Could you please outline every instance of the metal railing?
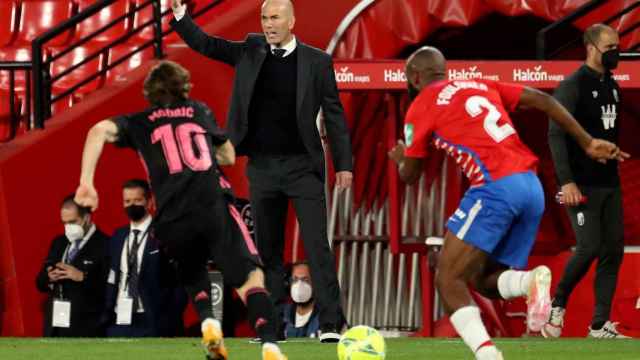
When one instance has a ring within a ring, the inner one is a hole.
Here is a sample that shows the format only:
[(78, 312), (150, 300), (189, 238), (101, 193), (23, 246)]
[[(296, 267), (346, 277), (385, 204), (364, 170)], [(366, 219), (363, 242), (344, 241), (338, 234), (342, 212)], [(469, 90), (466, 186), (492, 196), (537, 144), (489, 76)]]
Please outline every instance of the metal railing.
[[(446, 167), (446, 159), (443, 163), (443, 169), (434, 181), (427, 187), (424, 174), (416, 185), (405, 186), (402, 204), (401, 224), (402, 237), (422, 244), (424, 250), (394, 253), (389, 246), (390, 216), (389, 197), (381, 201), (376, 201), (368, 210), (364, 205), (354, 209), (352, 194), (349, 190), (344, 195), (333, 190), (332, 203), (337, 209), (329, 219), (330, 227), (336, 229), (333, 238), (334, 249), (338, 262), (338, 277), (344, 297), (346, 318), (352, 324), (364, 324), (385, 330), (416, 331), (422, 324), (423, 311), (421, 297), (424, 272), (421, 271), (420, 262), (427, 261), (425, 240), (432, 236), (442, 236), (444, 232), (444, 210), (439, 201), (445, 197)], [(438, 303), (437, 298), (433, 300), (437, 309)]]
[[(0, 62), (0, 75), (4, 72), (8, 72), (8, 76), (9, 82), (8, 86), (7, 109), (9, 109), (9, 131), (8, 136), (0, 141), (7, 141), (15, 137), (16, 133), (20, 127), (20, 121), (24, 122), (23, 128), (27, 130), (31, 129), (32, 125), (31, 120), (31, 74), (32, 66), (31, 62), (25, 62), (16, 61), (12, 62)], [(16, 73), (24, 71), (24, 98), (22, 99), (18, 94), (16, 83)], [(22, 111), (23, 107), (25, 110), (24, 114)], [(5, 104), (0, 104), (1, 107)]]
[[(441, 237), (444, 233), (448, 178), (451, 164), (447, 158), (443, 156), (438, 170), (427, 170), (415, 185), (407, 185), (397, 181), (397, 167), (383, 165), (381, 181), (390, 189), (385, 194), (357, 202), (355, 193), (370, 194), (380, 194), (379, 182), (363, 182), (341, 193), (337, 188), (330, 189), (328, 231), (338, 263), (338, 278), (342, 290), (345, 315), (351, 325), (363, 324), (386, 330), (397, 331), (415, 331), (439, 316), (439, 300), (432, 290), (432, 262), (425, 240), (433, 236)], [(388, 114), (379, 125), (388, 128), (375, 142), (395, 144), (398, 135), (395, 130), (403, 118), (400, 97), (397, 93), (391, 93), (383, 98)], [(399, 231), (399, 244), (393, 245), (393, 232), (396, 227)], [(390, 190), (397, 186), (397, 191)]]
[[(536, 49), (537, 59), (542, 60), (552, 59), (564, 51), (570, 48), (581, 41), (581, 37), (573, 37), (564, 42), (553, 47), (549, 43), (549, 38), (562, 39), (562, 36), (558, 36), (561, 32), (573, 27), (573, 23), (586, 16), (591, 14), (607, 3), (607, 0), (592, 0), (570, 14), (540, 30), (537, 34), (536, 43)], [(622, 8), (623, 9), (601, 22), (608, 25), (621, 18), (632, 11), (640, 7), (640, 0)], [(635, 44), (631, 44), (621, 56), (626, 59), (637, 59), (636, 53), (640, 48), (640, 42)], [(635, 22), (619, 33), (620, 38), (627, 36), (640, 26), (640, 22)]]
[[(133, 5), (131, 11), (116, 18), (101, 28), (65, 48), (55, 55), (47, 54), (46, 49), (47, 42), (68, 31), (72, 31), (84, 21), (119, 0), (102, 0), (88, 7), (79, 13), (38, 37), (32, 43), (33, 78), (34, 84), (34, 124), (36, 128), (44, 128), (45, 120), (51, 116), (51, 108), (53, 104), (72, 94), (81, 87), (97, 79), (105, 77), (106, 73), (136, 54), (152, 46), (154, 47), (154, 56), (161, 59), (164, 55), (163, 50), (163, 38), (172, 33), (174, 29), (162, 30), (162, 19), (166, 16), (171, 14), (171, 8), (162, 12), (160, 0), (149, 0), (137, 5)], [(131, 18), (149, 6), (152, 7), (153, 15), (151, 19), (113, 40), (108, 42), (100, 42), (101, 46), (88, 55), (81, 61), (73, 64), (56, 76), (51, 76), (51, 67), (52, 63), (69, 54), (75, 49), (87, 43), (92, 39), (113, 27)], [(53, 96), (51, 91), (54, 83), (61, 80), (82, 66), (100, 57), (102, 54), (103, 59), (99, 69), (60, 93)], [(155, 29), (153, 39), (136, 43), (138, 46), (115, 61), (106, 61), (109, 49), (126, 42), (135, 35), (151, 26)], [(224, 0), (212, 0), (212, 2), (200, 8), (191, 16), (195, 19), (220, 4)]]

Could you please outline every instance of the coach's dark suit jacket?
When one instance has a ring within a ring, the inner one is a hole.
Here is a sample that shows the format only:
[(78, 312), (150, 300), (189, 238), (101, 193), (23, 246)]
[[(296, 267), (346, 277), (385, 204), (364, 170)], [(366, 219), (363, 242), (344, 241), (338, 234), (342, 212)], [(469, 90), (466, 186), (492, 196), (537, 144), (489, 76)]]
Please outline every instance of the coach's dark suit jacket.
[[(41, 291), (49, 294), (46, 305), (44, 321), (44, 336), (82, 337), (103, 336), (103, 329), (99, 321), (104, 308), (105, 285), (108, 265), (107, 246), (108, 236), (97, 229), (78, 253), (70, 264), (84, 273), (84, 279), (81, 283), (70, 280), (63, 280), (54, 286), (49, 281), (46, 268), (61, 261), (69, 242), (63, 234), (53, 240), (47, 257), (36, 280), (37, 288)], [(60, 295), (58, 286), (62, 286), (64, 299), (71, 301), (71, 328), (52, 328), (52, 307), (54, 298)]]
[[(329, 55), (322, 51), (304, 44), (297, 38), (297, 117), (299, 132), (306, 149), (311, 156), (318, 172), (324, 176), (324, 154), (316, 123), (317, 114), (322, 106), (326, 128), (334, 165), (336, 171), (352, 171), (352, 155), (349, 131), (344, 118), (343, 109), (339, 99), (332, 59)], [(191, 48), (210, 58), (221, 61), (235, 67), (236, 73), (227, 126), (228, 135), (239, 155), (247, 155), (247, 146), (243, 142), (247, 133), (249, 121), (249, 109), (254, 87), (263, 63), (269, 50), (269, 46), (262, 34), (249, 34), (244, 41), (235, 42), (207, 35), (197, 27), (187, 13), (180, 21), (172, 20), (172, 25), (178, 33)]]
[[(167, 336), (170, 317), (175, 309), (170, 306), (170, 290), (169, 283), (162, 278), (167, 276), (169, 266), (161, 252), (156, 241), (151, 236), (146, 239), (139, 275), (139, 293), (143, 304), (145, 317), (151, 326), (152, 336)], [(121, 279), (121, 259), (123, 249), (130, 232), (130, 227), (126, 226), (116, 230), (111, 238), (109, 246), (110, 268), (109, 283), (107, 284), (105, 314), (109, 325), (114, 325), (116, 318), (114, 311), (117, 301), (118, 289)]]

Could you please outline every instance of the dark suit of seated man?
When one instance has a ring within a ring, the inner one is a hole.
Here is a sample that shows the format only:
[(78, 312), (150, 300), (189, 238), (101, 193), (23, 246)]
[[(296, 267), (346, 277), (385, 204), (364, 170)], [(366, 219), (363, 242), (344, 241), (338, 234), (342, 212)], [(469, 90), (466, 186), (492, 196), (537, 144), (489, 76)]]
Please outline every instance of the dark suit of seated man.
[(55, 337), (93, 337), (102, 336), (104, 332), (99, 320), (103, 311), (105, 284), (108, 263), (106, 247), (108, 236), (96, 228), (92, 222), (89, 208), (78, 206), (73, 200), (74, 195), (70, 195), (63, 200), (61, 207), (61, 220), (65, 228), (65, 234), (57, 237), (53, 240), (47, 257), (37, 277), (36, 281), (37, 289), (48, 294), (44, 320), (44, 336)]
[(149, 210), (151, 197), (149, 185), (146, 181), (134, 179), (126, 182), (123, 186), (123, 199), (125, 212), (130, 220), (130, 224), (116, 230), (111, 239), (109, 249), (111, 261), (107, 287), (106, 305), (107, 337), (146, 337), (169, 336), (177, 332), (172, 327), (178, 326), (174, 320), (180, 311), (173, 304), (175, 288), (171, 288), (166, 276), (167, 264), (153, 236), (149, 231), (152, 220)]

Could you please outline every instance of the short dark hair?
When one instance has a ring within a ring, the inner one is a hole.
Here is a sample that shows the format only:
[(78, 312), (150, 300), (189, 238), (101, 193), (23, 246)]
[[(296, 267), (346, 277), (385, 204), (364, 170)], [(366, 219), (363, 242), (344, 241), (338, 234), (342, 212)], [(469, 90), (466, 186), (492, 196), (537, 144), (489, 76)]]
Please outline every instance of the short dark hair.
[(588, 27), (585, 31), (583, 35), (583, 42), (585, 47), (590, 44), (595, 45), (600, 38), (601, 34), (605, 31), (616, 31), (608, 25), (601, 23), (597, 23)]
[(151, 191), (149, 183), (145, 180), (141, 179), (130, 179), (123, 183), (122, 188), (123, 189), (134, 189), (138, 188), (143, 190), (144, 195), (147, 200), (151, 197)]
[(291, 264), (291, 272), (293, 272), (293, 271), (296, 267), (301, 266), (303, 265), (308, 267), (309, 269), (310, 267), (308, 261), (304, 260), (300, 261), (298, 261)]
[(89, 207), (84, 207), (76, 203), (74, 199), (75, 198), (75, 194), (71, 194), (67, 195), (63, 200), (61, 204), (61, 208), (72, 206), (75, 207), (80, 217), (83, 217), (91, 213), (91, 208)]
[(150, 103), (155, 106), (166, 106), (187, 99), (187, 95), (191, 88), (190, 79), (190, 73), (183, 67), (175, 62), (165, 60), (160, 62), (151, 69), (144, 82), (143, 88), (145, 96)]

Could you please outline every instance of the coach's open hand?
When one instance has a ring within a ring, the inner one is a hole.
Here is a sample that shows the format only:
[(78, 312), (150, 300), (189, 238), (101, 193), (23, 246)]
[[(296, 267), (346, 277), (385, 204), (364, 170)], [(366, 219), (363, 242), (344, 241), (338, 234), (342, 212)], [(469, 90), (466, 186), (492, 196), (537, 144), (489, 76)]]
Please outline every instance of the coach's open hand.
[(96, 190), (93, 186), (82, 184), (80, 184), (77, 189), (75, 193), (74, 201), (79, 205), (85, 207), (90, 207), (93, 212), (98, 208), (98, 195)]

